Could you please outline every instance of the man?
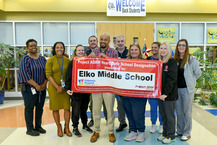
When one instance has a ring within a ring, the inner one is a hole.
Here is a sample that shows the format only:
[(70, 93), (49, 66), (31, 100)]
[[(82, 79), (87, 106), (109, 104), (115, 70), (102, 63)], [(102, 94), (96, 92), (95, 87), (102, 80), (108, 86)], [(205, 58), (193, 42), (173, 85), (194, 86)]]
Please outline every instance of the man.
[[(126, 121), (125, 118), (125, 111), (123, 105), (123, 98), (121, 96), (117, 95), (114, 96), (117, 98), (117, 105), (118, 115), (118, 119), (120, 123), (119, 127), (115, 130), (118, 132), (122, 131), (123, 129), (127, 127)], [(116, 43), (117, 47), (116, 49), (118, 52), (118, 57), (121, 58), (127, 58), (128, 50), (126, 46), (124, 45), (126, 44), (124, 36), (120, 35), (121, 36), (117, 36), (116, 39)]]
[[(109, 134), (109, 141), (111, 142), (115, 142), (116, 140), (114, 133), (114, 118), (115, 120), (114, 112), (113, 108), (114, 108), (115, 95), (112, 93), (92, 93), (93, 104), (94, 126), (94, 132), (90, 140), (90, 142), (96, 142), (99, 136), (100, 128), (101, 112), (101, 108), (103, 100), (104, 100), (107, 112), (107, 123)], [(100, 48), (95, 48), (93, 51), (90, 55), (90, 56), (94, 57), (98, 56), (99, 57), (108, 57), (117, 58), (118, 56), (118, 55), (117, 51), (109, 47), (110, 39), (110, 38), (109, 34), (105, 33), (103, 33), (100, 37)]]
[[(94, 49), (98, 47), (98, 40), (96, 36), (95, 35), (91, 35), (93, 36), (90, 36), (88, 40), (89, 46), (87, 49), (86, 53), (88, 57), (90, 54), (91, 54)], [(93, 103), (92, 98), (92, 94), (90, 94), (90, 105), (89, 107), (91, 115), (91, 119), (89, 123), (88, 122), (88, 127), (92, 127), (94, 125), (93, 116), (92, 105)], [(106, 121), (107, 119), (107, 113), (106, 108), (103, 100), (103, 110)]]

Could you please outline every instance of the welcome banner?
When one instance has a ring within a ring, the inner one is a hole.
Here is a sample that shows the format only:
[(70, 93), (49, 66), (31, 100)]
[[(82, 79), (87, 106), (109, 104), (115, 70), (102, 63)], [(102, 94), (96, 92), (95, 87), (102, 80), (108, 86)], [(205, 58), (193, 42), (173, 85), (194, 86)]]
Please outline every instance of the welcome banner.
[(72, 89), (74, 92), (95, 93), (114, 93), (123, 96), (141, 97), (150, 98), (158, 98), (161, 93), (161, 88), (162, 66), (162, 62), (158, 61), (144, 60), (124, 59), (104, 58), (79, 57), (73, 59)]

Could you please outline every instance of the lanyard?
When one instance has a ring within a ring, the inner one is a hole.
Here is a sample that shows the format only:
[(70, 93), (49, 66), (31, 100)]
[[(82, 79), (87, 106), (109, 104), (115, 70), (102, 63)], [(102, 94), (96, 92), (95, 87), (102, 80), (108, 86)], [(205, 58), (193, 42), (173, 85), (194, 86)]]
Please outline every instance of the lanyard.
[(64, 60), (62, 55), (62, 66), (61, 68), (60, 63), (58, 59), (57, 54), (56, 56), (60, 69), (61, 73), (61, 77), (63, 80), (63, 64)]

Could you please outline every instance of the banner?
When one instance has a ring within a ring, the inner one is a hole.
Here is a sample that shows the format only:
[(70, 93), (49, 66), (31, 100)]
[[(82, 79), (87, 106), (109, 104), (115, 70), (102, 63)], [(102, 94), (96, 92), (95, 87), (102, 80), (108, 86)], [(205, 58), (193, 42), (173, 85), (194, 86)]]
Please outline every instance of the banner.
[(158, 41), (162, 43), (165, 42), (171, 43), (175, 43), (175, 28), (158, 28)]
[(107, 16), (146, 16), (146, 0), (107, 0)]
[(114, 93), (123, 96), (141, 97), (150, 98), (158, 98), (161, 93), (161, 86), (162, 66), (162, 62), (160, 61), (143, 60), (125, 59), (103, 58), (79, 57), (75, 57), (73, 61), (72, 88), (73, 92), (97, 93)]
[(209, 27), (208, 30), (208, 43), (217, 43), (217, 27)]

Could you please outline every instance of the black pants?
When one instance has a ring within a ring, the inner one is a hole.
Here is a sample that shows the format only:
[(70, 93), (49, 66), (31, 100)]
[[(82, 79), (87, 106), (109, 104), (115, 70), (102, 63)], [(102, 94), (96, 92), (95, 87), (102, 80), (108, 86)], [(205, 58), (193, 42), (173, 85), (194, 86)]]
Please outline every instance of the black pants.
[(76, 97), (71, 97), (72, 114), (72, 119), (73, 127), (76, 128), (78, 127), (79, 121), (79, 117), (80, 115), (81, 119), (83, 126), (86, 125), (87, 125), (87, 115), (86, 113), (88, 108), (89, 100), (89, 95), (91, 94), (87, 93), (75, 93), (72, 95), (76, 95)]
[(163, 135), (164, 137), (174, 139), (175, 137), (175, 115), (174, 113), (175, 109), (175, 105), (176, 101), (163, 101), (159, 99), (159, 101), (158, 99), (159, 109), (161, 117), (163, 124)]
[[(46, 90), (43, 91), (39, 93), (38, 90), (37, 92), (34, 96), (31, 91), (31, 86), (27, 84), (26, 87), (26, 91), (23, 91), (23, 88), (21, 88), (21, 92), (24, 100), (25, 110), (25, 119), (26, 123), (27, 131), (34, 129), (33, 122), (33, 115), (34, 107), (36, 107), (35, 110), (35, 128), (40, 128), (41, 126), (43, 110), (45, 100), (46, 96)], [(39, 100), (39, 95), (40, 93), (40, 98)]]

